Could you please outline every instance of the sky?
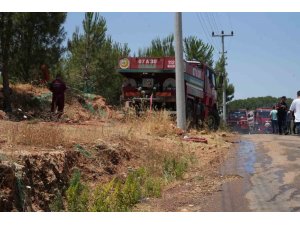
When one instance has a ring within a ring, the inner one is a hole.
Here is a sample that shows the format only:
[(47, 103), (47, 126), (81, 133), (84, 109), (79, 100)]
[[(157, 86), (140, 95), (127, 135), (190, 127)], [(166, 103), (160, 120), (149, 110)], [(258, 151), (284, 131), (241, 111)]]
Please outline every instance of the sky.
[[(227, 64), (226, 68), (229, 80), (235, 87), (235, 99), (241, 99), (251, 97), (266, 96), (270, 95), (275, 97), (286, 96), (292, 98), (296, 98), (296, 93), (300, 88), (300, 13), (281, 13), (223, 12), (211, 12), (207, 13), (203, 12), (186, 12), (182, 13), (183, 37), (193, 35), (201, 39), (206, 43), (213, 45), (215, 49), (214, 56), (215, 62), (220, 56), (221, 48), (221, 38), (211, 37), (212, 30), (218, 35), (223, 29), (225, 34), (230, 34), (233, 30), (234, 36), (225, 38), (225, 51), (227, 51)], [(113, 40), (122, 43), (128, 43), (132, 54), (142, 48), (149, 46), (151, 40), (157, 37), (163, 38), (174, 32), (174, 13), (169, 13), (158, 12), (128, 13), (117, 12), (113, 13), (100, 13), (106, 20), (108, 29), (107, 33), (111, 36)], [(81, 27), (84, 13), (68, 13), (65, 28), (70, 39), (76, 26)]]

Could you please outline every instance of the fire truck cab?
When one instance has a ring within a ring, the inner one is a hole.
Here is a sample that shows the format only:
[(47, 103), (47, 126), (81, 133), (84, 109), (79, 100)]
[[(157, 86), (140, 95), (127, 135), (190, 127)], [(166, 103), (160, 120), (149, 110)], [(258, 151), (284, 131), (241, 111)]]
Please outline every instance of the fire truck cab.
[(230, 127), (235, 131), (241, 132), (244, 133), (249, 133), (250, 130), (248, 118), (248, 113), (246, 109), (238, 109), (229, 112), (228, 115), (227, 123), (229, 127)]

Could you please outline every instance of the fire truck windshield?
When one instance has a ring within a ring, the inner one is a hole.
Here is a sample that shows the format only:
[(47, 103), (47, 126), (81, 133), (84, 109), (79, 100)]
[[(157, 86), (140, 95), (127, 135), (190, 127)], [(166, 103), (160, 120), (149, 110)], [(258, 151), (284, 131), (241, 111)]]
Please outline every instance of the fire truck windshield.
[(231, 119), (235, 119), (246, 118), (246, 112), (242, 112), (238, 111), (237, 112), (233, 112), (229, 113), (229, 118)]
[(258, 112), (259, 117), (264, 118), (269, 118), (270, 116), (270, 112), (268, 111), (262, 111)]

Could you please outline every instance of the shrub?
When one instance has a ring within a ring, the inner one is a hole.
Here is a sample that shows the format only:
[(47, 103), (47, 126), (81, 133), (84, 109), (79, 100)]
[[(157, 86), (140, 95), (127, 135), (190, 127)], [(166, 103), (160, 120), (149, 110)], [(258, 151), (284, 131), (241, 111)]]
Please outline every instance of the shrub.
[(88, 191), (87, 187), (80, 182), (80, 172), (77, 168), (73, 173), (69, 188), (67, 189), (66, 194), (67, 201), (68, 211), (77, 212), (84, 212), (88, 210)]
[(188, 167), (188, 161), (186, 158), (182, 157), (178, 159), (174, 157), (166, 157), (164, 160), (163, 166), (163, 170), (164, 176), (165, 177), (167, 181), (171, 181), (174, 179), (180, 179), (183, 177), (184, 171), (185, 173)]

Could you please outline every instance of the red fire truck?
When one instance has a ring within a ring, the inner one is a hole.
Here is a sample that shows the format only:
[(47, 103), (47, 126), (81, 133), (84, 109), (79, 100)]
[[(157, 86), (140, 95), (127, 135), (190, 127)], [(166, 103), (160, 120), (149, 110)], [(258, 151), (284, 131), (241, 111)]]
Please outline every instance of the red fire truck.
[(239, 110), (234, 110), (229, 112), (227, 122), (228, 126), (229, 126), (235, 131), (241, 132), (244, 133), (248, 133), (250, 130), (248, 118), (248, 114), (246, 109), (237, 109)]
[[(165, 109), (176, 113), (176, 96), (175, 73), (175, 57), (129, 57), (120, 59), (118, 71), (125, 78), (122, 87), (122, 94), (120, 98), (121, 101), (124, 106), (133, 106), (137, 109), (141, 109), (144, 105), (152, 109)], [(217, 100), (216, 75), (212, 69), (207, 66), (196, 61), (184, 61), (184, 79), (185, 83), (186, 111), (187, 119), (197, 124), (202, 121), (207, 120), (210, 126), (214, 128), (217, 128), (219, 124), (219, 117), (217, 109)]]
[(271, 123), (270, 113), (272, 109), (270, 108), (257, 108), (255, 111), (255, 129), (257, 133), (270, 133), (272, 132)]

